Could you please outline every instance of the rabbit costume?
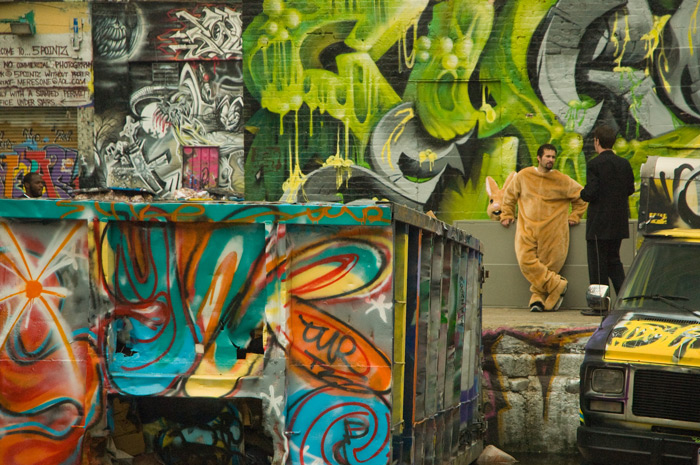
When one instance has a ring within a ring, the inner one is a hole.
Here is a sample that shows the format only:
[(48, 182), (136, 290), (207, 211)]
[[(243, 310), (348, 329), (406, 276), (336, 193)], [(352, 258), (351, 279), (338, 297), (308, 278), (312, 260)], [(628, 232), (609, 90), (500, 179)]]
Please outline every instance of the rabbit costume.
[(579, 223), (588, 205), (579, 197), (582, 186), (568, 176), (554, 169), (546, 173), (542, 173), (535, 167), (528, 167), (518, 172), (510, 181), (503, 192), (501, 220), (514, 219), (516, 202), (518, 206), (518, 218), (515, 239), (515, 252), (522, 273), (531, 284), (530, 289), (531, 293), (530, 306), (538, 302), (543, 304), (544, 310), (555, 310), (557, 305), (561, 303), (561, 297), (566, 290), (567, 280), (558, 274), (567, 258), (569, 243), (569, 225)]

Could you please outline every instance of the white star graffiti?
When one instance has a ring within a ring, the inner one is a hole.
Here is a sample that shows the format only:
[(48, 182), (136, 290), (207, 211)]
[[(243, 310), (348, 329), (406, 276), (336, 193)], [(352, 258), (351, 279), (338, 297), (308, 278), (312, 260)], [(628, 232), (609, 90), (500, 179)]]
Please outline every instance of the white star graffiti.
[(268, 400), (268, 414), (272, 413), (272, 410), (274, 410), (277, 416), (281, 416), (282, 412), (281, 413), (281, 408), (283, 397), (282, 395), (278, 396), (275, 396), (274, 386), (270, 385), (269, 389), (270, 393), (269, 395), (264, 393), (260, 394), (262, 398)]
[(392, 302), (386, 302), (386, 294), (380, 294), (376, 300), (367, 300), (372, 306), (366, 310), (366, 314), (376, 310), (379, 314), (383, 322), (386, 323), (387, 319), (386, 312), (392, 308)]

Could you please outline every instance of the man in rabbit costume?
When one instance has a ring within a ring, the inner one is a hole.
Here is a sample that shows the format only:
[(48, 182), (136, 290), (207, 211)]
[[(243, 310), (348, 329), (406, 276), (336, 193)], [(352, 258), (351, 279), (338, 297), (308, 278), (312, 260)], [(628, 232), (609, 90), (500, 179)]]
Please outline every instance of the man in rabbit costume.
[(559, 274), (568, 254), (569, 240), (569, 227), (578, 224), (587, 207), (586, 203), (579, 197), (582, 186), (565, 174), (553, 169), (557, 149), (552, 144), (544, 144), (537, 151), (538, 166), (523, 169), (515, 175), (504, 189), (501, 207), (500, 223), (507, 228), (515, 219), (515, 207), (517, 202), (518, 210), (518, 218), (515, 239), (515, 252), (521, 271), (530, 284), (531, 297), (529, 304), (531, 311), (554, 311), (559, 309), (568, 285), (567, 280)]

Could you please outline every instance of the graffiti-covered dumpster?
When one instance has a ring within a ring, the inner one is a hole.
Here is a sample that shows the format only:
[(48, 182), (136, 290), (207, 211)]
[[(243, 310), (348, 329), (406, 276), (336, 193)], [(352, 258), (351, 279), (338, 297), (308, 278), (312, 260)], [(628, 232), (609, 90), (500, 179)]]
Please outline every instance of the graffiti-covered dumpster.
[(5, 465), (102, 463), (230, 464), (245, 463), (311, 464), (470, 463), (481, 453), (483, 428), (480, 394), (482, 253), (478, 239), (404, 207), (386, 204), (354, 206), (176, 202), (145, 203), (83, 200), (16, 200), (0, 199), (0, 463)]

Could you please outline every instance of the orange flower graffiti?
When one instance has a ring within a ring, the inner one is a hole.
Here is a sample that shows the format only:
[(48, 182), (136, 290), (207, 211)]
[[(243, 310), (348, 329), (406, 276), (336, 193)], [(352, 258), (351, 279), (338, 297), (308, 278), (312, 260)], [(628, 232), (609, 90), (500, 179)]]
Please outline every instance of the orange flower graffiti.
[[(48, 235), (43, 224), (12, 228), (11, 224), (3, 222), (0, 226), (0, 353), (0, 464), (70, 464), (79, 460), (79, 451), (85, 427), (93, 419), (99, 396), (98, 357), (87, 335), (87, 308), (73, 308), (68, 299), (81, 281), (87, 282), (87, 248), (85, 223), (77, 222), (57, 228), (53, 224)], [(81, 310), (85, 316), (82, 324), (77, 324), (75, 316)], [(70, 280), (71, 290), (63, 281)]]

